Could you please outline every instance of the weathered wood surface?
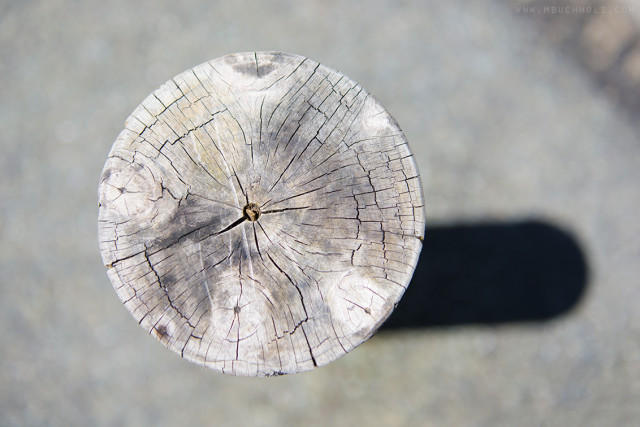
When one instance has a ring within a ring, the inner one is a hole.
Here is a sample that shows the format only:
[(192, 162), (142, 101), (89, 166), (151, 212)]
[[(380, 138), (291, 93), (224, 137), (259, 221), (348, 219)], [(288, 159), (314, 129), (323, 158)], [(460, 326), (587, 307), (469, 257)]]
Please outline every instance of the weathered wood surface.
[(189, 360), (231, 375), (274, 375), (304, 371), (331, 362), (369, 338), (393, 310), (409, 282), (418, 259), (424, 228), (423, 196), (418, 171), (401, 129), (374, 97), (346, 76), (307, 58), (283, 53), (260, 52), (229, 55), (200, 65), (173, 78), (147, 97), (127, 120), (106, 161), (99, 188), (99, 239), (102, 256), (115, 290), (139, 324), (169, 348)]

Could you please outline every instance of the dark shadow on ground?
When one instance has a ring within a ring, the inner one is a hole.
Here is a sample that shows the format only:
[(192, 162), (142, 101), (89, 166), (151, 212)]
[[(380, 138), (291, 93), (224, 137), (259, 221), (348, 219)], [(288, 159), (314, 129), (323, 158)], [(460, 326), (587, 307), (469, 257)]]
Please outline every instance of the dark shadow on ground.
[(422, 252), (413, 279), (398, 306), (381, 330), (434, 327), (468, 324), (496, 324), (512, 322), (542, 322), (566, 313), (576, 305), (585, 291), (588, 267), (582, 250), (571, 234), (550, 224), (538, 221), (526, 221), (511, 223), (493, 223), (427, 228)]

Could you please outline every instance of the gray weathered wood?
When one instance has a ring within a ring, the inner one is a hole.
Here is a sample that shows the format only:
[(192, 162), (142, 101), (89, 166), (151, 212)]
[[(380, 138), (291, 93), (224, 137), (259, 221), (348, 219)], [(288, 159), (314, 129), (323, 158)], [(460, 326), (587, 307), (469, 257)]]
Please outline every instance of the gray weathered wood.
[(393, 310), (409, 282), (418, 259), (424, 228), (423, 196), (417, 168), (400, 127), (373, 96), (346, 76), (307, 58), (284, 53), (262, 52), (229, 55), (197, 66), (166, 82), (135, 109), (115, 142), (104, 167), (99, 188), (99, 239), (102, 256), (117, 294), (140, 325), (168, 347), (189, 360), (231, 375), (273, 375), (303, 371), (331, 362), (369, 338)]

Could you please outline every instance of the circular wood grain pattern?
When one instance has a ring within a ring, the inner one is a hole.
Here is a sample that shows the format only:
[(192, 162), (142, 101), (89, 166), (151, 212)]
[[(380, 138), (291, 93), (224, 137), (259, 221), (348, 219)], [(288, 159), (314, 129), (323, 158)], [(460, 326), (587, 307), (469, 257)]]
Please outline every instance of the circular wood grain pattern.
[(275, 52), (230, 54), (195, 67), (166, 82), (135, 109), (115, 142), (104, 167), (99, 186), (99, 237), (101, 253), (117, 295), (141, 326), (169, 348), (188, 360), (228, 374), (256, 376), (295, 373), (327, 364), (368, 339), (393, 310), (411, 279), (422, 245), (424, 218), (422, 190), (416, 165), (400, 127), (373, 96), (345, 75), (302, 56)]

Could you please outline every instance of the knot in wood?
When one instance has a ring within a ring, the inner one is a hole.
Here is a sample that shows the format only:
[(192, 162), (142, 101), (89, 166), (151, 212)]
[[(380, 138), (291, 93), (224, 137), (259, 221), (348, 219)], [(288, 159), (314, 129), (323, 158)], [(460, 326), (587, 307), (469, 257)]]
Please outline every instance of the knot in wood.
[(243, 211), (244, 217), (250, 221), (254, 222), (258, 220), (261, 214), (259, 205), (255, 203), (249, 203), (244, 207)]
[(192, 68), (171, 79), (145, 99), (128, 118), (105, 163), (99, 187), (99, 237), (101, 254), (116, 293), (140, 325), (174, 352), (191, 361), (227, 374), (272, 376), (303, 371), (329, 363), (367, 340), (389, 316), (410, 282), (421, 249), (424, 230), (424, 203), (418, 170), (401, 129), (376, 98), (347, 76), (305, 57), (278, 52), (252, 52), (225, 56)]

